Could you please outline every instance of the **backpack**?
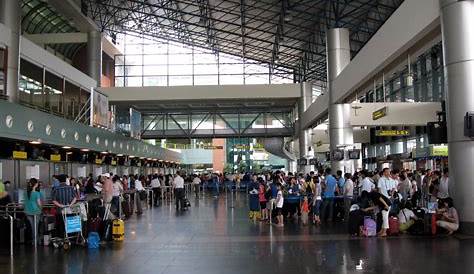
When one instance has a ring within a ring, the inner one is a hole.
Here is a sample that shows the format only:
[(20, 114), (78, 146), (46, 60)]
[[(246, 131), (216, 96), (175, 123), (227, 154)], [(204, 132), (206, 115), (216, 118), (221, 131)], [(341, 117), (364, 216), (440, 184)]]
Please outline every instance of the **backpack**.
[(376, 223), (371, 217), (367, 216), (365, 218), (364, 216), (363, 234), (364, 236), (369, 237), (376, 236), (377, 232), (377, 225)]

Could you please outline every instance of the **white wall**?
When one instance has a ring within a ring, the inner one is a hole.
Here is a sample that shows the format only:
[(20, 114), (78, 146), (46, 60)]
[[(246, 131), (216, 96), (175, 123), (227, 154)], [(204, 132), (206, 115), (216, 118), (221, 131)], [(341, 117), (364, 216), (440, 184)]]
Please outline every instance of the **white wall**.
[(184, 86), (162, 87), (122, 87), (100, 88), (99, 90), (109, 96), (109, 101), (139, 101), (158, 100), (162, 101), (171, 100), (194, 100), (213, 99), (217, 100), (222, 99), (245, 99), (252, 98), (256, 99), (277, 98), (300, 98), (300, 88), (299, 84), (274, 84), (272, 85), (224, 85), (202, 86)]
[(186, 149), (179, 151), (181, 152), (182, 160), (182, 164), (212, 164), (213, 162), (213, 150), (199, 149)]

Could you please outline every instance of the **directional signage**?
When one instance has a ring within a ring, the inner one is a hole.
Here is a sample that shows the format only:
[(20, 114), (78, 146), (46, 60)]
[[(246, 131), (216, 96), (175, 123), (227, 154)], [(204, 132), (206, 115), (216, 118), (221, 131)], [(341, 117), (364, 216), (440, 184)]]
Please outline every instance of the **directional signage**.
[(384, 107), (380, 109), (373, 112), (372, 114), (372, 118), (374, 121), (384, 117), (387, 115), (387, 107)]
[(410, 131), (408, 130), (377, 130), (375, 134), (376, 136), (383, 137), (395, 137), (404, 136), (408, 136), (410, 135)]

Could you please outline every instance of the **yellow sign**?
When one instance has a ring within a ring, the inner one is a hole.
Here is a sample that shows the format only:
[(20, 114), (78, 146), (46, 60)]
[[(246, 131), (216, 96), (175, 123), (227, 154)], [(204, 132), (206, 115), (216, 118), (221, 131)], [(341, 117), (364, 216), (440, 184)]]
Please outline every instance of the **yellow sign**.
[(448, 156), (448, 146), (433, 146), (431, 149), (431, 156)]
[(374, 121), (386, 116), (387, 114), (387, 107), (384, 107), (378, 110), (373, 112), (372, 114), (372, 118)]
[(377, 130), (376, 132), (376, 136), (388, 137), (403, 136), (409, 136), (410, 134), (411, 133), (407, 130)]
[(223, 146), (204, 146), (203, 149), (211, 150), (218, 149), (223, 149)]
[(316, 144), (317, 147), (319, 147), (323, 145), (323, 142), (321, 141), (317, 141)]
[(16, 159), (27, 159), (27, 152), (21, 151), (13, 151), (13, 158)]
[(116, 160), (112, 160), (111, 163), (111, 165), (115, 165), (113, 166), (117, 165), (117, 161)]
[(102, 159), (97, 159), (96, 158), (95, 163), (100, 165), (101, 163), (102, 165)]
[(61, 161), (61, 155), (59, 154), (51, 154), (50, 156), (50, 160), (53, 161)]

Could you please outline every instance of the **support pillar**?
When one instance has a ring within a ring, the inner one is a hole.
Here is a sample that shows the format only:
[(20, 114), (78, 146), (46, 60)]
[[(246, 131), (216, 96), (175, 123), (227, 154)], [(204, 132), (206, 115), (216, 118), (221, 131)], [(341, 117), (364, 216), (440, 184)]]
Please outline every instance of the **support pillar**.
[(10, 37), (10, 44), (8, 47), (7, 55), (6, 84), (6, 94), (10, 102), (18, 102), (19, 98), (18, 86), (19, 78), (20, 49), (21, 16), (20, 1), (16, 0), (0, 0), (0, 22), (2, 23), (11, 30)]
[(344, 149), (345, 159), (349, 158), (348, 157), (347, 149), (351, 149), (354, 145), (353, 136), (353, 129), (350, 123), (350, 119), (351, 111), (350, 104), (338, 104), (333, 95), (333, 82), (344, 68), (350, 63), (350, 47), (349, 30), (344, 28), (336, 28), (327, 30), (326, 44), (327, 54), (327, 76), (328, 82), (329, 108), (329, 134), (330, 140), (331, 166), (334, 173), (338, 170), (353, 173), (357, 160), (350, 160), (336, 161), (332, 160), (333, 151), (337, 149)]
[(100, 32), (96, 31), (92, 31), (88, 33), (87, 51), (87, 55), (88, 75), (92, 78), (97, 81), (97, 86), (99, 87), (101, 86), (102, 68), (102, 37)]
[(444, 66), (447, 88), (447, 115), (450, 180), (450, 194), (454, 200), (454, 204), (459, 213), (462, 232), (469, 234), (474, 234), (474, 185), (472, 181), (474, 177), (474, 170), (471, 165), (474, 161), (474, 140), (464, 136), (463, 127), (463, 118), (466, 112), (474, 110), (474, 64), (474, 23), (474, 1), (440, 0), (442, 36), (444, 57)]
[[(300, 159), (304, 158), (308, 159), (312, 156), (310, 154), (314, 155), (312, 148), (311, 129), (304, 129), (300, 123), (298, 123), (299, 149), (299, 157)], [(298, 113), (301, 122), (301, 117), (303, 117), (305, 111), (311, 103), (312, 90), (311, 83), (301, 82), (300, 85), (300, 89), (301, 93), (299, 102), (298, 103)], [(308, 162), (308, 165), (300, 166), (298, 168), (299, 171), (306, 174), (314, 170), (314, 166), (310, 166)]]

